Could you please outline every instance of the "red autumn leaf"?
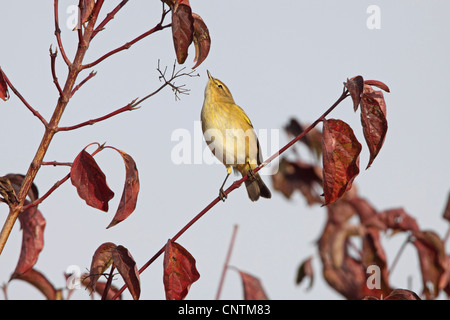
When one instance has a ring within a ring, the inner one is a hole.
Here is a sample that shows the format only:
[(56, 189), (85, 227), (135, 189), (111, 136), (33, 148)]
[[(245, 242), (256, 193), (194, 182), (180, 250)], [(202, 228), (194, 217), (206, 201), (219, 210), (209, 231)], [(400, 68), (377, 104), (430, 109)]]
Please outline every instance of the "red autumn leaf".
[(365, 79), (364, 84), (368, 85), (375, 86), (387, 92), (390, 92), (390, 90), (388, 86), (382, 82), (377, 80), (366, 80)]
[(361, 96), (363, 92), (364, 86), (364, 80), (362, 76), (357, 76), (350, 79), (347, 79), (347, 81), (345, 85), (350, 94), (353, 101), (354, 109), (355, 112), (357, 110), (361, 100)]
[(323, 136), (322, 140), (323, 158), (323, 184), (325, 200), (325, 205), (332, 203), (342, 197), (345, 192), (351, 188), (353, 180), (359, 174), (359, 155), (361, 151), (361, 145), (356, 138), (350, 126), (341, 120), (330, 119), (323, 121)]
[[(44, 246), (44, 231), (46, 222), (40, 211), (36, 207), (32, 207), (18, 215), (22, 231), (22, 247), (18, 263), (15, 269), (14, 273), (19, 275), (25, 273), (33, 267), (37, 261), (40, 253)], [(25, 205), (30, 202), (25, 201)]]
[(29, 269), (26, 273), (20, 274), (16, 274), (16, 273), (12, 275), (10, 281), (15, 279), (19, 280), (23, 280), (32, 285), (36, 288), (49, 300), (61, 300), (62, 298), (61, 290), (57, 290), (43, 274), (38, 271), (34, 269)]
[(125, 164), (126, 174), (125, 183), (122, 195), (119, 206), (113, 219), (107, 228), (109, 228), (117, 224), (127, 218), (135, 209), (140, 186), (139, 181), (138, 171), (135, 162), (132, 157), (127, 154), (123, 151), (117, 150), (121, 155), (123, 159)]
[(172, 33), (173, 39), (177, 60), (179, 64), (183, 64), (188, 56), (188, 49), (193, 40), (194, 28), (194, 19), (192, 15), (192, 11), (188, 1), (180, 2), (173, 7), (172, 12)]
[(262, 286), (262, 285), (261, 281), (257, 278), (247, 273), (238, 270), (242, 280), (244, 292), (244, 300), (268, 300), (268, 298)]
[(309, 278), (309, 284), (307, 288), (309, 290), (311, 289), (313, 284), (314, 278), (314, 272), (312, 266), (312, 257), (309, 257), (309, 258), (302, 262), (299, 268), (297, 273), (296, 284), (300, 284), (305, 278)]
[(416, 231), (412, 233), (413, 237), (413, 243), (416, 247), (418, 252), (422, 276), (423, 286), (423, 293), (427, 299), (433, 299), (437, 297), (439, 293), (439, 291), (445, 287), (448, 281), (448, 275), (447, 271), (449, 267), (449, 261), (446, 255), (444, 243), (437, 234), (431, 231)]
[(208, 28), (200, 16), (192, 12), (193, 22), (193, 29), (194, 27), (193, 36), (193, 40), (195, 48), (195, 55), (194, 62), (197, 62), (193, 67), (194, 70), (197, 67), (205, 60), (208, 55), (210, 48), (211, 44), (211, 40)]
[(200, 276), (196, 268), (196, 262), (193, 256), (183, 247), (177, 243), (170, 240), (167, 243), (165, 248), (164, 261), (163, 265), (164, 269), (163, 281), (167, 300), (181, 300), (185, 298), (192, 284), (199, 279)]
[(9, 95), (6, 82), (4, 78), (2, 70), (0, 68), (0, 98), (4, 100), (5, 101), (9, 99)]
[(77, 188), (78, 195), (90, 206), (103, 211), (108, 211), (108, 201), (112, 199), (114, 195), (114, 192), (110, 190), (106, 182), (106, 178), (104, 174), (101, 170), (92, 156), (83, 149), (73, 162), (70, 174), (72, 184)]
[(117, 247), (114, 243), (107, 242), (100, 245), (96, 250), (93, 255), (90, 268), (89, 281), (92, 291), (94, 291), (96, 287), (97, 280), (113, 262), (112, 255), (113, 250)]
[(123, 279), (134, 300), (138, 300), (140, 296), (140, 281), (139, 272), (136, 263), (128, 250), (124, 247), (120, 245), (112, 250), (112, 257), (115, 268), (116, 267)]
[(378, 154), (384, 142), (388, 126), (386, 118), (386, 107), (383, 94), (381, 91), (365, 91), (361, 100), (361, 120), (364, 136), (370, 152), (370, 158), (366, 169), (368, 169)]

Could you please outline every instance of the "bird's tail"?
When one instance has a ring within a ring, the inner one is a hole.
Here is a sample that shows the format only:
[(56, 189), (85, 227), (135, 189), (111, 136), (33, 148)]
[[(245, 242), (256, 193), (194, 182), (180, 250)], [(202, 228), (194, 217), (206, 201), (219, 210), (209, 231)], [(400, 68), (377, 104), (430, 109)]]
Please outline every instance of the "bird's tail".
[(265, 184), (262, 179), (258, 173), (254, 173), (252, 178), (250, 175), (246, 181), (245, 179), (245, 183), (249, 198), (253, 201), (257, 201), (260, 197), (260, 196), (266, 198), (271, 198), (271, 193), (267, 186)]

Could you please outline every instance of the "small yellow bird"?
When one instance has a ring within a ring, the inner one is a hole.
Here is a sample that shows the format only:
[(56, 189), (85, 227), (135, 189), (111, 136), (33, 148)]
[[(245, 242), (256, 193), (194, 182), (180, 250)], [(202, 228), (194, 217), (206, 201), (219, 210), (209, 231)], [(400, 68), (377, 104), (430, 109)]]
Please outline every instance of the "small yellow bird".
[(219, 194), (220, 199), (224, 201), (226, 195), (223, 190), (224, 185), (232, 171), (232, 168), (240, 172), (242, 176), (249, 175), (245, 183), (249, 198), (253, 201), (258, 200), (260, 196), (266, 198), (271, 198), (271, 192), (262, 180), (259, 174), (251, 171), (262, 163), (262, 159), (259, 142), (250, 120), (241, 107), (236, 105), (230, 91), (224, 83), (214, 77), (207, 70), (208, 78), (208, 82), (205, 91), (205, 97), (201, 113), (202, 129), (206, 142), (215, 156), (226, 166), (227, 171), (227, 175), (220, 189)]

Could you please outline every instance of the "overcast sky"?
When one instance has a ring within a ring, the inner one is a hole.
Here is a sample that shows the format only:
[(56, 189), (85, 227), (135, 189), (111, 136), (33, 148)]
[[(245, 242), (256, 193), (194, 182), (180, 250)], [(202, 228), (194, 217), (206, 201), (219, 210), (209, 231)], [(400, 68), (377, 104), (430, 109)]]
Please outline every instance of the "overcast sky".
[[(450, 142), (448, 92), (450, 85), (449, 1), (442, 1), (248, 1), (190, 0), (192, 10), (203, 18), (209, 29), (212, 40), (210, 55), (197, 70), (199, 77), (176, 80), (192, 91), (177, 102), (169, 87), (142, 104), (140, 109), (79, 130), (57, 134), (44, 160), (70, 162), (90, 142), (106, 143), (130, 154), (136, 161), (141, 183), (137, 209), (127, 220), (106, 231), (122, 193), (125, 173), (122, 158), (112, 150), (102, 151), (96, 158), (116, 196), (111, 201), (109, 214), (87, 206), (68, 181), (39, 206), (47, 222), (44, 248), (35, 267), (57, 287), (65, 287), (63, 274), (71, 264), (79, 266), (82, 272), (89, 268), (92, 254), (101, 243), (110, 241), (128, 248), (140, 267), (191, 219), (215, 197), (226, 173), (223, 165), (177, 164), (170, 158), (176, 142), (171, 139), (176, 129), (191, 133), (192, 141), (206, 147), (197, 129), (207, 79), (206, 70), (227, 84), (236, 102), (245, 109), (257, 131), (278, 129), (280, 146), (289, 141), (281, 129), (292, 116), (305, 123), (314, 121), (340, 96), (344, 80), (357, 75), (386, 82), (392, 93), (385, 94), (389, 127), (384, 146), (369, 170), (362, 170), (355, 182), (361, 196), (366, 198), (379, 210), (401, 207), (416, 218), (421, 228), (434, 230), (443, 236), (449, 227), (442, 214), (450, 186)], [(225, 203), (219, 203), (178, 240), (196, 259), (200, 278), (191, 288), (187, 299), (214, 299), (234, 224), (240, 225), (230, 264), (260, 278), (268, 296), (273, 299), (341, 299), (323, 280), (315, 242), (321, 234), (326, 216), (325, 208), (307, 206), (304, 198), (297, 193), (289, 202), (272, 187), (270, 176), (263, 176), (274, 197), (251, 203), (243, 187), (234, 191)], [(0, 0), (0, 27), (2, 31), (0, 66), (23, 96), (48, 120), (59, 98), (50, 73), (49, 47), (57, 45), (54, 35), (53, 1), (10, 1)], [(160, 86), (156, 69), (158, 62), (171, 68), (175, 59), (171, 31), (166, 29), (147, 38), (128, 50), (115, 55), (94, 68), (97, 73), (71, 100), (61, 122), (63, 127), (104, 115), (150, 93)], [(26, 172), (42, 137), (42, 125), (11, 92), (11, 100), (0, 103), (2, 126), (2, 151), (0, 155), (0, 175)], [(129, 2), (90, 46), (84, 62), (90, 62), (153, 27), (160, 20), (161, 2), (140, 0)], [(408, 287), (408, 280), (419, 294), (422, 288), (415, 249), (411, 245), (405, 251), (391, 278), (393, 287)], [(22, 235), (17, 223), (0, 258), (0, 283), (6, 283), (18, 260)], [(163, 299), (162, 256), (141, 275), (143, 299)], [(79, 1), (60, 1), (60, 20), (63, 43), (70, 59), (74, 56), (78, 36), (67, 27), (71, 13), (66, 10)], [(35, 181), (42, 195), (69, 171), (67, 167), (42, 167)], [(312, 255), (316, 277), (311, 291), (295, 285), (296, 272), (300, 262)], [(363, 142), (359, 114), (354, 114), (351, 101), (347, 100), (329, 116), (347, 121)], [(221, 298), (242, 299), (242, 287), (238, 273), (229, 270)], [(43, 297), (27, 283), (15, 281), (8, 286), (9, 298), (14, 299)], [(405, 239), (405, 234), (383, 239), (390, 263)], [(62, 83), (68, 70), (58, 55), (57, 72)], [(377, 4), (381, 20), (373, 21), (366, 9)], [(193, 66), (194, 50), (191, 46), (185, 66), (189, 70)], [(364, 143), (360, 168), (365, 168), (369, 156)], [(119, 1), (106, 1), (102, 14), (109, 12)], [(73, 298), (84, 299), (88, 294), (80, 289)], [(7, 206), (0, 207), (1, 221), (7, 216)], [(275, 151), (266, 146), (265, 156)], [(82, 72), (79, 81), (89, 73)]]

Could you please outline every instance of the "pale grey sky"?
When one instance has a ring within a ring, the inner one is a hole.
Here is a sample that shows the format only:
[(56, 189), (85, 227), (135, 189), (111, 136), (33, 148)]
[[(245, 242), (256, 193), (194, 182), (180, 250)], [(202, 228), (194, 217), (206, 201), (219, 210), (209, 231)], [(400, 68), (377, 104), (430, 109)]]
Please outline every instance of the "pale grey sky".
[[(125, 222), (106, 230), (120, 199), (124, 178), (123, 160), (111, 149), (100, 153), (96, 158), (116, 196), (110, 203), (110, 213), (104, 213), (89, 207), (78, 196), (74, 187), (68, 181), (39, 207), (46, 219), (45, 246), (35, 267), (46, 275), (56, 287), (65, 287), (63, 272), (71, 265), (79, 265), (83, 273), (90, 265), (92, 254), (101, 243), (110, 241), (128, 248), (140, 267), (182, 227), (215, 197), (226, 173), (224, 166), (203, 164), (177, 165), (171, 161), (171, 150), (177, 144), (170, 138), (175, 129), (186, 129), (194, 135), (195, 122), (199, 121), (207, 69), (229, 87), (237, 103), (245, 109), (257, 130), (281, 129), (292, 116), (306, 123), (314, 121), (339, 97), (345, 79), (357, 75), (385, 82), (391, 88), (391, 94), (385, 94), (389, 127), (384, 146), (369, 170), (361, 172), (355, 181), (360, 193), (379, 210), (401, 207), (416, 218), (422, 229), (433, 229), (443, 236), (449, 225), (441, 217), (449, 190), (450, 132), (448, 122), (450, 114), (447, 95), (450, 85), (449, 1), (286, 1), (276, 4), (272, 1), (210, 1), (190, 0), (193, 11), (203, 18), (209, 29), (212, 41), (209, 57), (197, 70), (201, 77), (180, 79), (192, 91), (177, 102), (169, 88), (143, 103), (140, 109), (76, 131), (56, 134), (45, 160), (72, 161), (82, 148), (92, 142), (106, 143), (129, 153), (136, 161), (141, 183), (137, 209)], [(264, 176), (273, 195), (272, 199), (251, 203), (242, 187), (234, 191), (225, 203), (219, 203), (178, 240), (196, 259), (201, 278), (191, 286), (187, 299), (214, 299), (234, 224), (240, 226), (230, 264), (260, 278), (268, 296), (273, 299), (330, 299), (341, 298), (323, 280), (315, 242), (321, 233), (326, 216), (325, 208), (306, 206), (304, 198), (297, 194), (290, 202), (273, 189), (270, 177)], [(47, 119), (51, 116), (58, 97), (50, 72), (49, 46), (55, 47), (53, 1), (10, 1), (0, 0), (0, 27), (2, 31), (0, 65), (18, 90)], [(170, 29), (166, 29), (140, 42), (128, 50), (115, 55), (94, 68), (97, 73), (71, 100), (60, 125), (71, 125), (101, 116), (153, 91), (160, 85), (156, 69), (158, 59), (170, 68), (175, 58)], [(8, 103), (0, 101), (3, 138), (0, 159), (0, 174), (25, 173), (44, 133), (41, 124), (12, 93)], [(149, 29), (160, 20), (161, 1), (130, 1), (92, 44), (84, 61), (91, 61)], [(406, 287), (410, 275), (413, 289), (420, 294), (422, 288), (415, 248), (408, 247), (391, 277), (392, 286)], [(0, 258), (0, 283), (7, 282), (19, 256), (22, 236), (17, 223)], [(161, 257), (141, 275), (143, 299), (163, 299), (162, 262)], [(309, 292), (294, 283), (299, 262), (314, 254), (315, 284)], [(70, 59), (75, 52), (77, 36), (63, 24), (70, 18), (65, 9), (78, 1), (60, 1), (60, 21), (64, 45)], [(42, 194), (68, 173), (67, 168), (43, 167), (35, 181)], [(329, 116), (347, 121), (363, 142), (359, 116), (348, 99)], [(242, 299), (242, 286), (238, 274), (230, 270), (224, 285), (222, 299)], [(29, 284), (14, 280), (7, 290), (11, 299), (42, 298)], [(389, 262), (393, 259), (405, 237), (399, 235), (383, 239)], [(367, 7), (379, 5), (381, 15), (380, 30), (367, 28)], [(59, 55), (57, 69), (59, 80), (65, 80), (66, 68)], [(368, 158), (367, 148), (363, 145), (360, 168), (365, 168)], [(193, 65), (193, 46), (185, 64), (189, 70)], [(109, 0), (102, 12), (106, 13), (118, 2)], [(4, 204), (0, 209), (1, 223), (8, 212)], [(73, 298), (87, 298), (87, 293), (80, 289)], [(280, 145), (287, 143), (285, 133), (280, 131)]]

